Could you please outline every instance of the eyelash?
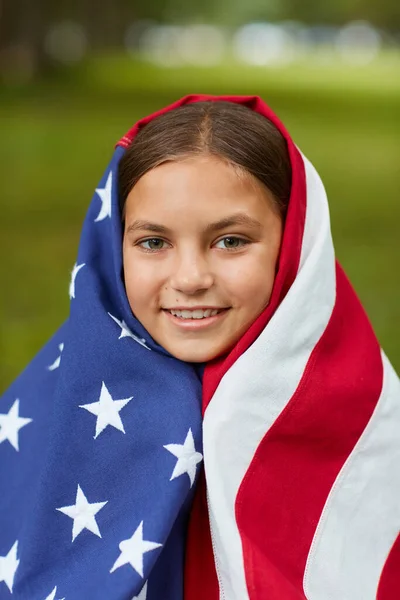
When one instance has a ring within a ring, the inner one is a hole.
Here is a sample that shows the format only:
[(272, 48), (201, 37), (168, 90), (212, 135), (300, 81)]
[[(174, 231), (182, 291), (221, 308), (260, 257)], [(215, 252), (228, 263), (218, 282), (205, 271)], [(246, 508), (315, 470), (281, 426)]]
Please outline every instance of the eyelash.
[[(233, 252), (238, 250), (244, 246), (251, 243), (250, 241), (240, 237), (236, 236), (226, 236), (220, 239), (217, 243), (221, 242), (228, 239), (231, 240), (237, 240), (242, 243), (240, 246), (233, 248), (223, 248), (229, 252)], [(142, 241), (137, 243), (138, 247), (139, 245), (143, 251), (150, 253), (154, 253), (164, 249), (165, 248), (158, 249), (154, 249), (144, 248), (142, 244), (153, 241), (159, 241), (166, 242), (160, 238), (154, 237)]]

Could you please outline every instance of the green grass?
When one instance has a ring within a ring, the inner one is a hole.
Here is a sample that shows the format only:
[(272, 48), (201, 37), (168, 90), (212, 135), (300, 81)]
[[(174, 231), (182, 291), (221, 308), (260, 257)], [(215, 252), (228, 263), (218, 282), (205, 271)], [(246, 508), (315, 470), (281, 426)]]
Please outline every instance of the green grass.
[(78, 71), (60, 79), (23, 88), (0, 90), (0, 174), (2, 185), (2, 216), (0, 227), (2, 258), (2, 335), (0, 387), (7, 386), (68, 314), (68, 291), (69, 273), (74, 263), (82, 220), (93, 192), (111, 155), (114, 144), (137, 119), (188, 93), (237, 94), (259, 94), (278, 113), (298, 145), (316, 167), (325, 183), (330, 201), (333, 233), (337, 254), (367, 310), (380, 341), (396, 368), (400, 370), (400, 241), (399, 163), (400, 155), (400, 82), (398, 75), (399, 57), (389, 55), (379, 63), (359, 69), (312, 63), (277, 69), (244, 68), (232, 65), (210, 69), (180, 68), (164, 70), (112, 56), (93, 59)]

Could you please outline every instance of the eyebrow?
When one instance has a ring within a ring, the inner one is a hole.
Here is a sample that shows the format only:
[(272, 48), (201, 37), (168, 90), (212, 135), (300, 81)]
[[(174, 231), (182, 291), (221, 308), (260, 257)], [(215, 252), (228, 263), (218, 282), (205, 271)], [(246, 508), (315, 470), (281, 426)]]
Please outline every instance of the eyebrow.
[[(209, 223), (204, 230), (205, 233), (212, 233), (234, 226), (244, 226), (254, 230), (259, 230), (263, 225), (257, 220), (244, 213), (237, 213), (237, 214), (225, 217), (215, 222)], [(172, 233), (170, 229), (162, 225), (145, 220), (136, 220), (128, 226), (126, 233), (129, 234), (138, 231), (150, 231), (156, 233), (167, 235)]]

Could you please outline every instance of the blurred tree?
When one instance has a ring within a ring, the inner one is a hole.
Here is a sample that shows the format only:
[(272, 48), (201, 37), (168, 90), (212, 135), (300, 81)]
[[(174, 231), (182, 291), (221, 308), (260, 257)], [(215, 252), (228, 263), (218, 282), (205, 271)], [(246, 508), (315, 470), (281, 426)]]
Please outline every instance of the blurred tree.
[(44, 54), (42, 41), (45, 31), (46, 21), (50, 13), (46, 9), (45, 2), (41, 1), (19, 0), (15, 3), (11, 0), (2, 0), (0, 7), (0, 75), (7, 80), (28, 80), (45, 67), (46, 59)]
[(76, 22), (84, 27), (89, 47), (96, 49), (121, 47), (127, 27), (133, 22), (142, 19), (151, 19), (159, 21), (190, 22), (202, 21), (216, 22), (222, 25), (235, 26), (254, 20), (297, 20), (312, 24), (342, 24), (350, 20), (363, 19), (382, 27), (397, 31), (400, 27), (400, 0), (351, 0), (337, 0), (333, 3), (324, 3), (319, 0), (247, 0), (203, 0), (200, 4), (194, 0), (115, 0), (22, 0), (0, 0), (0, 78), (11, 81), (26, 81), (55, 67), (46, 51), (44, 41), (49, 30), (55, 23), (68, 19)]
[(397, 0), (381, 0), (377, 3), (376, 0), (337, 0), (331, 3), (322, 3), (315, 0), (285, 0), (285, 9), (284, 7), (285, 18), (293, 18), (298, 19), (306, 23), (326, 23), (339, 25), (352, 20), (366, 20), (377, 26), (395, 30), (399, 28), (400, 24), (400, 2)]
[[(325, 3), (318, 0), (249, 0), (245, 3), (240, 0), (215, 0), (211, 3), (206, 0), (201, 5), (202, 15), (214, 17), (218, 22), (233, 25), (239, 25), (254, 20), (274, 21), (279, 20), (296, 20), (309, 24), (316, 24), (327, 25), (331, 24), (340, 25), (352, 20), (366, 20), (377, 26), (396, 31), (400, 28), (400, 0), (382, 0), (378, 3), (374, 0), (339, 0), (329, 3)], [(175, 15), (183, 14), (187, 15), (193, 8), (193, 4), (179, 0), (169, 0), (170, 11)], [(197, 4), (196, 11), (200, 10)]]
[(17, 82), (28, 81), (38, 75), (44, 74), (56, 67), (45, 50), (46, 35), (52, 26), (64, 20), (73, 21), (83, 26), (86, 33), (89, 46), (95, 49), (117, 47), (121, 45), (126, 27), (133, 21), (142, 18), (155, 18), (161, 20), (165, 19), (167, 0), (154, 0), (150, 3), (142, 0), (59, 0), (55, 2), (51, 0), (0, 0), (0, 79)]

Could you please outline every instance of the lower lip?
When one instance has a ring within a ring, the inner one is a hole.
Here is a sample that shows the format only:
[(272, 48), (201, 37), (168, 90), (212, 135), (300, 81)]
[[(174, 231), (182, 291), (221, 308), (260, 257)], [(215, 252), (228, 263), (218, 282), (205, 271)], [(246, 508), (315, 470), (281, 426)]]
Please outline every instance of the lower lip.
[(225, 309), (216, 315), (199, 319), (185, 319), (177, 317), (173, 315), (168, 311), (164, 309), (164, 312), (174, 325), (181, 327), (182, 329), (194, 331), (206, 328), (220, 321), (228, 313), (229, 309)]

